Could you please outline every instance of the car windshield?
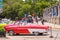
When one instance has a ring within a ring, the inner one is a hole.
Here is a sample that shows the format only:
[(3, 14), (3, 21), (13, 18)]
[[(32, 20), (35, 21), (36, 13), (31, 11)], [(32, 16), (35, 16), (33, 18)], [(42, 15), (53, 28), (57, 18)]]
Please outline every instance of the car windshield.
[(14, 25), (26, 26), (30, 26), (34, 24), (30, 23), (26, 23), (22, 22), (24, 23), (17, 23)]

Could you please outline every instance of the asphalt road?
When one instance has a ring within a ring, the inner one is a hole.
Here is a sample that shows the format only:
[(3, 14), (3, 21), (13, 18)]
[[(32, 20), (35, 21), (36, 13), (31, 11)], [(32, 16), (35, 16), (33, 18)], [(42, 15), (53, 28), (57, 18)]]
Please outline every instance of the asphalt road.
[[(51, 34), (50, 30), (47, 34), (37, 36), (31, 35), (20, 35), (8, 36), (8, 34), (6, 38), (4, 38), (0, 37), (0, 40), (60, 40), (60, 30), (53, 30), (52, 33), (53, 38), (50, 38)], [(57, 37), (56, 38), (56, 36), (57, 36)]]

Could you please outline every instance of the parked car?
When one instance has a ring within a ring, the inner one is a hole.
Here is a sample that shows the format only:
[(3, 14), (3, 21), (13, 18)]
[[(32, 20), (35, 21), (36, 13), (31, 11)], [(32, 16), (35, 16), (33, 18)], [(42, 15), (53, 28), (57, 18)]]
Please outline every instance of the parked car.
[(6, 33), (4, 29), (4, 26), (7, 24), (3, 23), (0, 23), (0, 36), (2, 37), (6, 37)]
[(25, 24), (27, 23), (18, 25), (13, 24), (9, 24), (4, 27), (7, 33), (10, 33), (8, 34), (12, 36), (14, 34), (32, 34), (36, 35), (46, 33), (49, 31), (50, 27), (48, 26), (36, 24), (30, 23)]

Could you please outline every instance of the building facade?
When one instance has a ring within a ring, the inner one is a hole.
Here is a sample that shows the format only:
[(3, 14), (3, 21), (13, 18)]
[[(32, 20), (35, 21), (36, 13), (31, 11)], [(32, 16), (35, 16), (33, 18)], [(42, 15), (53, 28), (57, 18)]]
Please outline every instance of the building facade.
[(57, 5), (52, 7), (51, 7), (44, 9), (44, 11), (43, 15), (44, 19), (48, 21), (49, 22), (57, 24), (60, 24), (60, 4)]

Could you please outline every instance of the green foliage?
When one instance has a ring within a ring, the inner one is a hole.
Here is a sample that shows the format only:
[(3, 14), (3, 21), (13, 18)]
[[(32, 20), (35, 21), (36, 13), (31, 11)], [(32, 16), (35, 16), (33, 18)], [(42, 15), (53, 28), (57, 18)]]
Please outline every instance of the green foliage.
[(44, 9), (50, 6), (51, 5), (55, 4), (56, 2), (57, 1), (53, 1), (41, 0), (33, 0), (35, 1), (29, 0), (25, 2), (21, 0), (3, 0), (3, 13), (1, 15), (5, 16), (5, 17), (14, 19), (14, 18), (18, 16), (20, 18), (22, 18), (24, 15), (24, 13), (28, 14), (31, 13), (31, 15), (33, 11), (36, 15), (39, 11), (42, 15), (43, 12), (43, 8)]

